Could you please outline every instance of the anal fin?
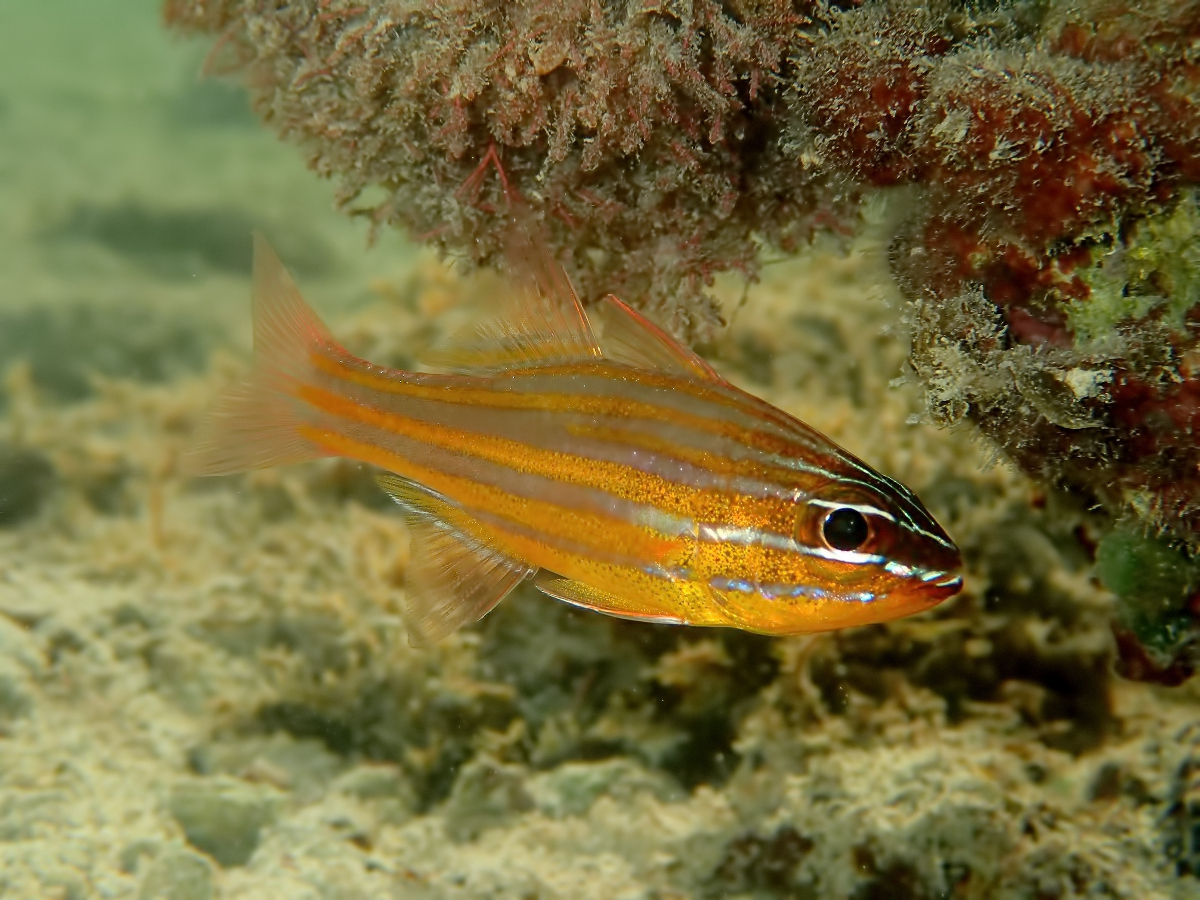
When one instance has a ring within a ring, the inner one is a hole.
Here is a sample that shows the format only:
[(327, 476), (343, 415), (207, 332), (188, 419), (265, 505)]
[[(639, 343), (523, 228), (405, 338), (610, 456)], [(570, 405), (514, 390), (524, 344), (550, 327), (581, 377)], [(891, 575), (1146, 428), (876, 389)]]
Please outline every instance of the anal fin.
[(620, 618), (633, 620), (645, 623), (670, 624), (685, 624), (684, 620), (678, 617), (665, 615), (658, 611), (641, 612), (631, 608), (630, 604), (613, 595), (580, 582), (543, 572), (536, 577), (535, 585), (542, 593), (576, 606)]
[(389, 473), (377, 476), (378, 483), (403, 509), (412, 535), (411, 560), (406, 576), (406, 617), (414, 642), (433, 643), (486, 615), (517, 585), (535, 571), (533, 567), (511, 557), (468, 533), (464, 528), (471, 520), (467, 513), (447, 499), (412, 482)]

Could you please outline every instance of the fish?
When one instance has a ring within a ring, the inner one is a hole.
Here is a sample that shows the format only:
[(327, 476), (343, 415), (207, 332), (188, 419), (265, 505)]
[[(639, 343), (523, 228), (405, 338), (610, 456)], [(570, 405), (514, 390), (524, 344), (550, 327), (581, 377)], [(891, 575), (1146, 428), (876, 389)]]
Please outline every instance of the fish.
[(911, 490), (874, 469), (795, 417), (728, 382), (703, 358), (613, 294), (584, 309), (565, 272), (529, 234), (512, 242), (509, 282), (490, 315), (426, 356), (424, 371), (393, 370), (356, 357), (341, 346), (309, 306), (264, 237), (254, 236), (252, 287), (254, 357), (252, 373), (217, 401), (181, 466), (188, 476), (217, 475), (335, 456), (376, 466), (378, 484), (398, 503), (412, 538), (403, 605), (411, 643), (430, 644), (483, 617), (526, 578), (546, 595), (576, 606), (639, 622), (728, 627), (769, 635), (795, 635), (884, 622), (928, 609), (961, 590), (960, 551)]

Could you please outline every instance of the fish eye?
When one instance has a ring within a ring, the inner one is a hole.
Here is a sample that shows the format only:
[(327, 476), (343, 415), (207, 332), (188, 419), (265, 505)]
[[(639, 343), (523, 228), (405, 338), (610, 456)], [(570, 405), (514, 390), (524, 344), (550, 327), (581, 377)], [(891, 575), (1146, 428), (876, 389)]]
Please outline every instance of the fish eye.
[(859, 549), (867, 540), (870, 534), (870, 527), (865, 517), (856, 509), (849, 507), (840, 507), (830, 512), (823, 521), (822, 531), (825, 542), (832, 548), (839, 551), (853, 551)]

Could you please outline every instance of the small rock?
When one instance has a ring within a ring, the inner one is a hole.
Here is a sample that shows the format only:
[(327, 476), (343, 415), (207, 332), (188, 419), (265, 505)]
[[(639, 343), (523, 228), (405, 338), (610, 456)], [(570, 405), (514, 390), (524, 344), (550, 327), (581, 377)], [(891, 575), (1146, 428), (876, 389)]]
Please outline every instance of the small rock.
[(266, 784), (287, 792), (292, 800), (301, 804), (313, 801), (322, 795), (331, 781), (344, 767), (342, 760), (319, 741), (311, 738), (298, 739), (279, 732), (270, 736), (220, 740), (194, 747), (189, 754), (189, 762), (194, 772), (201, 775), (228, 775), (240, 781)]
[(682, 799), (683, 791), (663, 776), (649, 771), (628, 759), (619, 758), (597, 762), (576, 762), (564, 764), (550, 771), (538, 774), (529, 780), (527, 788), (537, 808), (555, 818), (583, 815), (601, 795), (608, 794), (619, 800), (627, 800), (637, 793), (647, 791), (665, 802)]
[(211, 900), (214, 893), (212, 867), (203, 857), (187, 851), (175, 850), (162, 855), (151, 864), (142, 880), (137, 900)]
[(141, 838), (133, 841), (122, 848), (118, 857), (120, 870), (126, 874), (133, 874), (137, 872), (143, 863), (143, 859), (154, 859), (159, 853), (161, 849), (161, 842), (153, 839)]
[(476, 758), (462, 768), (444, 808), (447, 831), (454, 840), (462, 841), (471, 839), (487, 828), (503, 823), (511, 817), (531, 808), (533, 804), (524, 786), (527, 772), (521, 767), (485, 758)]
[(265, 787), (248, 785), (233, 779), (216, 778), (178, 785), (172, 792), (168, 802), (169, 810), (183, 829), (189, 844), (211, 856), (224, 867), (244, 865), (251, 857), (258, 846), (261, 830), (275, 821), (280, 803), (278, 793)]
[(396, 766), (380, 764), (362, 764), (341, 775), (332, 785), (333, 790), (370, 805), (381, 820), (391, 824), (402, 824), (414, 815), (418, 805), (416, 791), (402, 770)]
[(56, 478), (56, 472), (50, 460), (41, 452), (33, 449), (17, 447), (10, 444), (0, 444), (0, 527), (15, 527), (36, 515), (53, 489)]
[(0, 730), (5, 721), (22, 717), (28, 714), (32, 708), (33, 702), (32, 698), (21, 681), (4, 671), (0, 671)]

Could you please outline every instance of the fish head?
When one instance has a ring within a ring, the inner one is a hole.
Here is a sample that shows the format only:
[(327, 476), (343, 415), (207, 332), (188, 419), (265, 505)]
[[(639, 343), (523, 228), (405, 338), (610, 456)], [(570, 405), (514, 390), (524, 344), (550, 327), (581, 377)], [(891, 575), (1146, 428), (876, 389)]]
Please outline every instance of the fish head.
[(832, 481), (796, 501), (793, 538), (797, 546), (796, 573), (810, 579), (813, 565), (822, 570), (829, 623), (845, 619), (861, 624), (887, 621), (928, 609), (960, 591), (962, 586), (960, 550), (910, 489), (887, 477), (871, 471), (871, 480)]
[(719, 602), (732, 625), (768, 634), (798, 634), (884, 622), (926, 610), (957, 593), (962, 587), (960, 550), (910, 489), (873, 471), (870, 478), (834, 479), (815, 488), (797, 492), (790, 504), (791, 536), (780, 540), (771, 535), (771, 547), (762, 550), (747, 577), (717, 581)]

